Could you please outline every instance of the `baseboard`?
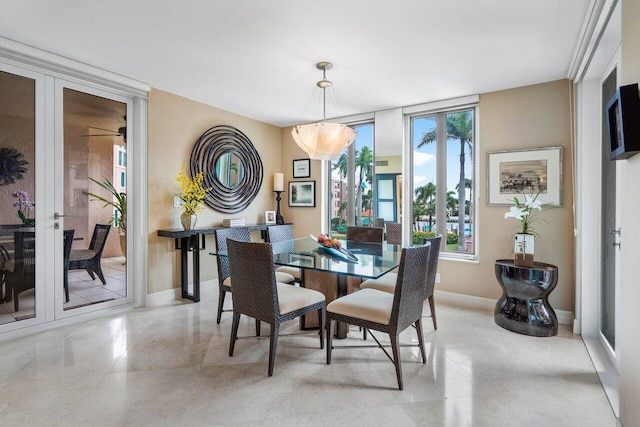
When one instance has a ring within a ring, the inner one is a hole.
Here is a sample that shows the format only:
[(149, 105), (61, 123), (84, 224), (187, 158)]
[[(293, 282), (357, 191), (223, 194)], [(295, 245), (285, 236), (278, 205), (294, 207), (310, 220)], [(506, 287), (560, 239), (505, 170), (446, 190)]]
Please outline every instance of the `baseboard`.
[[(462, 294), (444, 291), (436, 290), (434, 293), (436, 300), (445, 302), (453, 305), (485, 311), (493, 312), (498, 301), (493, 299)], [(573, 312), (562, 310), (554, 310), (558, 319), (559, 324), (568, 325), (574, 327), (575, 332), (574, 317)]]
[[(169, 305), (179, 303), (186, 303), (191, 302), (191, 300), (183, 299), (182, 296), (181, 288), (179, 287), (146, 295), (145, 306), (158, 306)], [(217, 285), (217, 279), (212, 280), (202, 281), (200, 286), (201, 298), (205, 295), (208, 295)], [(192, 293), (191, 284), (188, 291)]]

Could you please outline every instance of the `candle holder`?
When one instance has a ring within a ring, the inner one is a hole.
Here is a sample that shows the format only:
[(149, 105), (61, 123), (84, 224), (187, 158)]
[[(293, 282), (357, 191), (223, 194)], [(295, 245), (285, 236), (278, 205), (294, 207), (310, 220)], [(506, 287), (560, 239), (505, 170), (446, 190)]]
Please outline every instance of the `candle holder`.
[(274, 191), (276, 194), (277, 209), (276, 212), (276, 224), (278, 225), (282, 225), (284, 224), (284, 220), (282, 215), (281, 214), (280, 210), (281, 194), (284, 191)]

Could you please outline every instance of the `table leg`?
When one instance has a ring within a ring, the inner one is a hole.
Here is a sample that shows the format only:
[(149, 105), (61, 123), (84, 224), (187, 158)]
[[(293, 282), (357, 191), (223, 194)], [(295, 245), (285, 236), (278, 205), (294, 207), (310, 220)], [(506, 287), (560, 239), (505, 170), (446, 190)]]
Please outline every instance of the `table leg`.
[[(195, 302), (200, 302), (200, 266), (199, 253), (200, 249), (199, 245), (198, 236), (194, 236), (196, 245), (193, 244), (193, 240), (190, 236), (180, 238), (181, 264), (181, 294), (182, 298), (193, 300)], [(188, 288), (188, 253), (193, 251), (193, 293), (189, 295)]]

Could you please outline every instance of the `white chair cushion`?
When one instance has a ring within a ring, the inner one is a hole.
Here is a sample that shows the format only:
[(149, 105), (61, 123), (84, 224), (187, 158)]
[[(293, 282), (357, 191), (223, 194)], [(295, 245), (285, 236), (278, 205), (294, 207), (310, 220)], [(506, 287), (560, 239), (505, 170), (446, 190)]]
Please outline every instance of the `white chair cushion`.
[(289, 285), (282, 283), (277, 283), (279, 306), (280, 313), (284, 314), (312, 305), (325, 300), (325, 296), (320, 292), (313, 290)]
[(393, 303), (394, 295), (389, 293), (373, 289), (361, 289), (359, 291), (346, 295), (331, 302), (326, 308), (327, 312), (344, 315), (386, 325), (389, 324)]
[(276, 269), (276, 274), (279, 273), (286, 273), (290, 275), (296, 279), (299, 280), (301, 279), (301, 272), (300, 268), (288, 266), (281, 266), (277, 268)]
[[(288, 283), (294, 281), (294, 279), (292, 275), (285, 273), (276, 272), (276, 282), (284, 283)], [(227, 278), (223, 280), (223, 285), (229, 287), (231, 287), (231, 279), (232, 278), (228, 277)]]
[(275, 274), (276, 278), (276, 282), (285, 283), (289, 283), (294, 281), (294, 276), (290, 274), (289, 273), (276, 271)]
[(388, 273), (376, 279), (368, 279), (362, 282), (359, 289), (374, 289), (394, 294), (397, 280), (397, 273)]

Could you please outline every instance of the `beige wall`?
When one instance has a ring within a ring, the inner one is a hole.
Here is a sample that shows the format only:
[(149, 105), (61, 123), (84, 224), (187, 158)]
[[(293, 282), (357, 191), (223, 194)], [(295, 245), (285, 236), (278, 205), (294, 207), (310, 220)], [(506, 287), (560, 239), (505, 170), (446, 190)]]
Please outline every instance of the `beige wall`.
[(571, 86), (567, 79), (553, 82), (480, 95), (478, 116), (479, 134), (479, 198), (477, 202), (479, 223), (478, 230), (478, 263), (442, 260), (439, 265), (441, 282), (436, 289), (457, 293), (495, 299), (500, 298), (501, 290), (494, 276), (494, 263), (496, 259), (512, 257), (512, 230), (517, 224), (516, 220), (503, 218), (508, 206), (487, 207), (487, 152), (495, 151), (560, 146), (564, 147), (563, 158), (562, 207), (544, 210), (539, 216), (548, 222), (535, 228), (542, 238), (535, 243), (535, 260), (559, 266), (559, 282), (549, 299), (555, 309), (574, 311), (574, 268), (573, 231), (570, 140), (570, 111), (569, 94)]
[[(188, 168), (191, 150), (199, 136), (208, 129), (217, 125), (233, 125), (248, 136), (261, 156), (264, 171), (262, 188), (250, 206), (242, 213), (230, 215), (217, 212), (205, 206), (203, 213), (199, 215), (197, 226), (221, 225), (222, 218), (245, 218), (247, 224), (263, 222), (264, 210), (275, 210), (275, 198), (272, 192), (273, 174), (281, 170), (281, 131), (277, 127), (253, 120), (162, 91), (154, 89), (149, 94), (148, 207), (149, 211), (148, 226), (148, 294), (180, 287), (179, 253), (174, 250), (174, 243), (172, 239), (157, 237), (157, 229), (180, 228), (179, 216), (181, 212), (179, 208), (173, 208), (173, 197), (180, 189), (175, 179), (183, 164)], [(201, 281), (216, 278), (215, 260), (206, 250), (201, 252)], [(206, 241), (207, 249), (215, 247), (213, 237), (209, 236)]]
[[(514, 220), (505, 220), (504, 215), (508, 207), (488, 207), (486, 201), (486, 162), (487, 152), (494, 151), (563, 146), (563, 178), (562, 207), (549, 209), (539, 216), (548, 222), (537, 227), (541, 238), (536, 244), (536, 261), (551, 263), (559, 267), (559, 284), (550, 297), (553, 308), (574, 312), (574, 261), (573, 230), (570, 139), (570, 107), (569, 96), (571, 85), (567, 79), (553, 82), (480, 95), (478, 122), (480, 131), (479, 154), (480, 172), (479, 176), (480, 196), (478, 201), (479, 215), (479, 263), (443, 259), (439, 266), (441, 282), (436, 286), (439, 290), (493, 299), (500, 298), (501, 289), (494, 276), (494, 260), (512, 257), (512, 230), (517, 225)], [(318, 232), (318, 226), (321, 222), (320, 207), (313, 210), (302, 208), (285, 208), (285, 220), (294, 222), (297, 236)], [(282, 162), (286, 181), (291, 180), (291, 160), (306, 157), (290, 136), (291, 128), (282, 131)], [(319, 192), (320, 172), (320, 161), (312, 161), (312, 179), (316, 179)]]
[[(640, 264), (637, 259), (640, 249), (638, 226), (638, 214), (640, 210), (640, 194), (637, 187), (640, 176), (640, 154), (620, 162), (621, 171), (620, 190), (625, 196), (621, 204), (621, 264), (620, 314), (621, 320), (619, 342), (620, 380), (620, 420), (624, 426), (640, 426), (640, 356), (640, 334), (637, 324), (637, 305), (640, 300), (640, 289), (638, 285), (640, 274)], [(636, 0), (622, 0), (622, 34), (621, 85), (640, 82), (640, 3)]]
[[(322, 213), (320, 208), (323, 192), (327, 191), (326, 186), (323, 186), (322, 171), (322, 161), (316, 160), (311, 160), (310, 164), (311, 170), (311, 178), (297, 179), (295, 181), (316, 180), (316, 208), (292, 207), (288, 207), (288, 192), (283, 194), (283, 201), (281, 209), (285, 222), (290, 222), (294, 224), (295, 233), (296, 237), (302, 237), (311, 234), (316, 235), (322, 232), (328, 232), (328, 230), (320, 230), (320, 224), (322, 224)], [(301, 150), (294, 141), (291, 135), (291, 127), (281, 129), (282, 151), (282, 172), (284, 173), (285, 191), (288, 191), (288, 183), (294, 180), (292, 175), (293, 169), (292, 162), (296, 159), (300, 159), (309, 158), (308, 154)]]

